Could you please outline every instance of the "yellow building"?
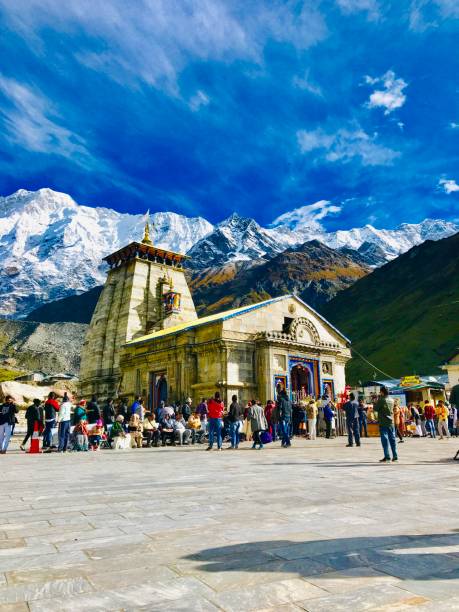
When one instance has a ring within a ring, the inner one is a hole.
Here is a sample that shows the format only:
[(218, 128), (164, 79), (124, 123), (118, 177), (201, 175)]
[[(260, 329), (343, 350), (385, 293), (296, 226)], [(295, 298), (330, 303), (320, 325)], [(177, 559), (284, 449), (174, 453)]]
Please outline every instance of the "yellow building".
[(450, 391), (454, 386), (459, 385), (459, 350), (446, 361), (445, 365), (441, 366), (443, 370), (447, 371), (448, 378), (448, 382), (447, 387)]
[(161, 400), (181, 401), (190, 396), (195, 403), (219, 390), (227, 403), (234, 393), (243, 401), (257, 397), (263, 402), (275, 398), (277, 389), (284, 386), (294, 399), (328, 392), (334, 397), (345, 388), (345, 363), (350, 358), (349, 341), (320, 315), (296, 296), (288, 295), (198, 319), (183, 269), (184, 256), (155, 248), (144, 239), (141, 243), (133, 243), (106, 258), (111, 268), (88, 331), (82, 355), (81, 382), (82, 394), (145, 396), (150, 409), (156, 407)]

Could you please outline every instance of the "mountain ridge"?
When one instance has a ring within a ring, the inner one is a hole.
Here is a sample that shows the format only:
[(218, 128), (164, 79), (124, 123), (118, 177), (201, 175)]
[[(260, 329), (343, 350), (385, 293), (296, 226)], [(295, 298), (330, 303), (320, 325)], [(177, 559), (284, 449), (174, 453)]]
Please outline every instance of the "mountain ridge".
[[(0, 304), (0, 315), (16, 318), (23, 318), (36, 308), (56, 300), (85, 292), (105, 282), (106, 267), (102, 259), (109, 253), (142, 236), (145, 216), (120, 213), (106, 207), (91, 207), (80, 205), (68, 195), (46, 188), (37, 191), (19, 190), (12, 195), (0, 198), (0, 280), (3, 295)], [(354, 255), (356, 263), (375, 267), (427, 238), (440, 238), (459, 230), (459, 226), (451, 222), (436, 220), (425, 220), (419, 224), (405, 224), (393, 230), (378, 230), (369, 225), (363, 227), (328, 233), (316, 219), (300, 219), (295, 226), (299, 231), (293, 231), (289, 224), (263, 228), (255, 220), (242, 217), (235, 213), (215, 226), (201, 217), (187, 217), (169, 212), (156, 212), (150, 216), (153, 223), (152, 236), (154, 243), (161, 247), (180, 252), (186, 252), (194, 257), (189, 266), (193, 272), (240, 261), (268, 260), (288, 249), (314, 239), (334, 249), (347, 248), (357, 251), (365, 243), (372, 245), (370, 253), (360, 251), (360, 255)], [(284, 219), (290, 214), (299, 218), (307, 206), (284, 214)]]

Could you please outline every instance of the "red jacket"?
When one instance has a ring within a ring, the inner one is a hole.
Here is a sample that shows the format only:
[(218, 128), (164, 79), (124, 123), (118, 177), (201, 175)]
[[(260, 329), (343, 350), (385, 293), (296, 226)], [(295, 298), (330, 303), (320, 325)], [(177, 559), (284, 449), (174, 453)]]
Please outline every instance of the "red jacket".
[(221, 419), (223, 416), (224, 404), (223, 402), (219, 402), (213, 398), (208, 401), (208, 415), (209, 419), (212, 418), (216, 418)]
[(435, 417), (435, 410), (433, 406), (431, 405), (425, 405), (424, 410), (424, 412), (426, 419), (434, 419)]

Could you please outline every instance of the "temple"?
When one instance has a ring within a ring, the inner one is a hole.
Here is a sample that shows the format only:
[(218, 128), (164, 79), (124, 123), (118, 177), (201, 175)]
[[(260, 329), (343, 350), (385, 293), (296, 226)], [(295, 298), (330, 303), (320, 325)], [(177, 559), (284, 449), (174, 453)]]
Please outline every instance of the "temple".
[(176, 402), (191, 397), (195, 403), (202, 397), (209, 397), (219, 389), (226, 403), (236, 393), (241, 402), (256, 397), (264, 402), (275, 397), (280, 388), (285, 388), (294, 400), (327, 393), (334, 397), (345, 388), (345, 363), (350, 357), (349, 340), (313, 309), (296, 296), (288, 295), (201, 318), (197, 316), (183, 268), (185, 256), (154, 247), (150, 241), (148, 223), (142, 243), (134, 242), (105, 258), (110, 267), (105, 285), (93, 316), (83, 349), (81, 372), (81, 392), (85, 395), (95, 393), (101, 396), (144, 396), (150, 409), (154, 409), (162, 401)]

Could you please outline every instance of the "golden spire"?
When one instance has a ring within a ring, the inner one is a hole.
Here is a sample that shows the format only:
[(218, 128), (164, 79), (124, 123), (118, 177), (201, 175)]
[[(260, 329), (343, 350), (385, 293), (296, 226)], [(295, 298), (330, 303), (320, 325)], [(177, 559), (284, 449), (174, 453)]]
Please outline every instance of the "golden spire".
[(146, 214), (146, 219), (144, 232), (144, 236), (141, 243), (151, 246), (153, 246), (153, 244), (150, 238), (150, 232), (149, 213), (149, 209)]

